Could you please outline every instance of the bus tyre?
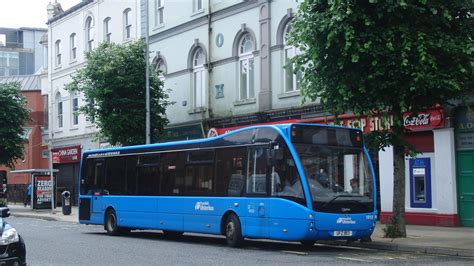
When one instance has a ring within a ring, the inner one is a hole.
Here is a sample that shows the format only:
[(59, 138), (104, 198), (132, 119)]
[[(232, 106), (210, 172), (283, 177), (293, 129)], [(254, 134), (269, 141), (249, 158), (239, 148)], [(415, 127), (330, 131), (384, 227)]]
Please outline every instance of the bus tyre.
[(315, 242), (314, 240), (304, 240), (300, 241), (301, 245), (305, 248), (312, 248), (314, 246)]
[(243, 241), (243, 239), (241, 231), (241, 225), (240, 221), (236, 215), (232, 214), (231, 214), (227, 217), (225, 225), (225, 233), (227, 245), (231, 247), (238, 247), (242, 245)]
[(106, 214), (105, 227), (106, 230), (109, 235), (115, 236), (119, 235), (121, 231), (120, 231), (118, 226), (117, 223), (117, 218), (116, 214), (114, 210), (108, 210)]

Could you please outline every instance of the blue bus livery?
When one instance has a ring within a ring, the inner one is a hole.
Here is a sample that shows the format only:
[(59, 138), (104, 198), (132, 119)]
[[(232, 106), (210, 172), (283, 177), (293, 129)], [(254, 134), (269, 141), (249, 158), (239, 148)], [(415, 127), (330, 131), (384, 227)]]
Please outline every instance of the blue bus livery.
[(290, 241), (298, 241), (305, 245), (313, 245), (316, 240), (333, 239), (353, 240), (370, 238), (375, 226), (377, 211), (375, 205), (375, 185), (373, 168), (364, 143), (361, 130), (339, 127), (296, 123), (292, 124), (270, 125), (243, 128), (215, 138), (85, 151), (81, 163), (79, 208), (79, 221), (83, 224), (102, 224), (109, 235), (115, 235), (127, 232), (133, 229), (158, 229), (169, 235), (175, 236), (188, 232), (225, 235), (228, 246), (240, 246), (245, 238), (263, 238)]

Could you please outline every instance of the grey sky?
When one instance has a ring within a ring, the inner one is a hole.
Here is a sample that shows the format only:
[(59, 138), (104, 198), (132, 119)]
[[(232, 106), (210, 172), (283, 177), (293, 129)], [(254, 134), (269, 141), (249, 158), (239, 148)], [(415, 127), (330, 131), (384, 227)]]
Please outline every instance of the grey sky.
[[(47, 28), (46, 22), (47, 18), (46, 7), (50, 2), (54, 2), (56, 0), (0, 0), (0, 27), (13, 28), (28, 27)], [(76, 4), (80, 3), (82, 0), (57, 0), (61, 5), (64, 10), (68, 9)]]

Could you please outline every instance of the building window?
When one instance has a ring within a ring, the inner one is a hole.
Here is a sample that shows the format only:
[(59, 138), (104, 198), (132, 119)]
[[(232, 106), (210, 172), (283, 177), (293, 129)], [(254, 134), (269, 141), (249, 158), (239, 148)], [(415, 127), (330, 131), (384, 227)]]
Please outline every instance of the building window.
[(92, 17), (89, 16), (86, 20), (85, 27), (86, 45), (86, 51), (90, 51), (93, 49), (94, 37), (94, 22), (92, 18)]
[(123, 13), (124, 31), (124, 40), (127, 40), (131, 38), (131, 26), (132, 28), (130, 17), (130, 13), (131, 9), (126, 9)]
[(60, 66), (61, 64), (61, 41), (59, 40), (58, 39), (55, 43), (55, 64), (56, 66)]
[(155, 27), (157, 27), (163, 24), (164, 22), (164, 0), (155, 0), (155, 23)]
[(58, 92), (56, 95), (55, 99), (57, 108), (57, 128), (63, 128), (63, 104), (61, 94)]
[(199, 47), (195, 50), (193, 58), (193, 99), (194, 107), (197, 108), (205, 106), (205, 71), (204, 65), (205, 63), (205, 57), (203, 49)]
[(296, 91), (300, 89), (301, 71), (294, 73), (294, 65), (290, 61), (294, 56), (298, 54), (298, 50), (295, 46), (290, 46), (287, 41), (289, 32), (291, 31), (291, 26), (289, 22), (285, 28), (284, 35), (284, 64), (283, 69), (284, 67), (285, 89), (284, 87), (285, 92), (291, 92)]
[(75, 92), (71, 94), (71, 105), (72, 121), (72, 125), (77, 126), (79, 122), (79, 100), (78, 96), (76, 92)]
[(72, 61), (76, 60), (76, 52), (77, 48), (76, 41), (76, 34), (74, 33), (70, 35), (70, 60)]
[(203, 5), (202, 0), (193, 0), (193, 11), (196, 12), (201, 11), (203, 9)]
[(111, 42), (111, 38), (110, 23), (111, 18), (109, 17), (107, 17), (104, 21), (104, 38), (105, 42), (109, 43)]
[(250, 34), (246, 32), (242, 37), (239, 43), (239, 77), (240, 99), (251, 99), (255, 97), (254, 94), (254, 58), (252, 53), (254, 49), (254, 42)]
[(155, 71), (157, 72), (159, 77), (161, 81), (164, 81), (166, 72), (166, 65), (163, 59), (160, 58), (155, 61), (154, 66)]
[(4, 34), (0, 34), (0, 46), (5, 47), (6, 45), (6, 35)]

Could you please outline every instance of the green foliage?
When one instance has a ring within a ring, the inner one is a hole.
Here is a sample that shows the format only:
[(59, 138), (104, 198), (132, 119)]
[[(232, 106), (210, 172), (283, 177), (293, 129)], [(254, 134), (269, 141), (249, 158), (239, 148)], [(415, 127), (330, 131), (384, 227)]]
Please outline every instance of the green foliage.
[[(100, 137), (107, 139), (113, 145), (132, 145), (145, 143), (146, 111), (146, 95), (145, 86), (146, 82), (145, 71), (145, 43), (142, 40), (123, 45), (111, 43), (103, 43), (96, 49), (86, 54), (87, 64), (73, 76), (73, 81), (65, 88), (70, 91), (78, 91), (83, 93), (86, 104), (80, 108), (80, 112), (84, 113), (90, 121), (94, 121), (100, 130)], [(168, 92), (163, 89), (163, 84), (156, 72), (150, 70), (151, 141), (155, 141), (159, 139), (168, 120), (164, 117), (167, 105), (171, 104), (168, 100)]]
[[(474, 60), (473, 55), (473, 4), (471, 0), (434, 1), (417, 0), (376, 1), (307, 0), (300, 3), (299, 11), (294, 21), (290, 42), (299, 47), (302, 53), (295, 58), (296, 70), (303, 71), (302, 92), (306, 99), (314, 100), (319, 98), (327, 110), (335, 114), (351, 111), (357, 114), (371, 115), (375, 113), (402, 113), (408, 111), (417, 112), (455, 98), (473, 84), (473, 69), (471, 64)], [(394, 134), (388, 134), (384, 137), (373, 137), (383, 142), (375, 145), (381, 147), (403, 141)], [(402, 120), (398, 119), (394, 121), (396, 128), (403, 130)]]
[(29, 119), (29, 111), (26, 106), (26, 100), (21, 93), (21, 84), (17, 82), (8, 83), (0, 84), (0, 119), (1, 123), (0, 130), (0, 165), (5, 165), (11, 167), (13, 167), (14, 162), (18, 159), (23, 158), (23, 148), (24, 142), (23, 135), (24, 131), (23, 126), (25, 126)]

